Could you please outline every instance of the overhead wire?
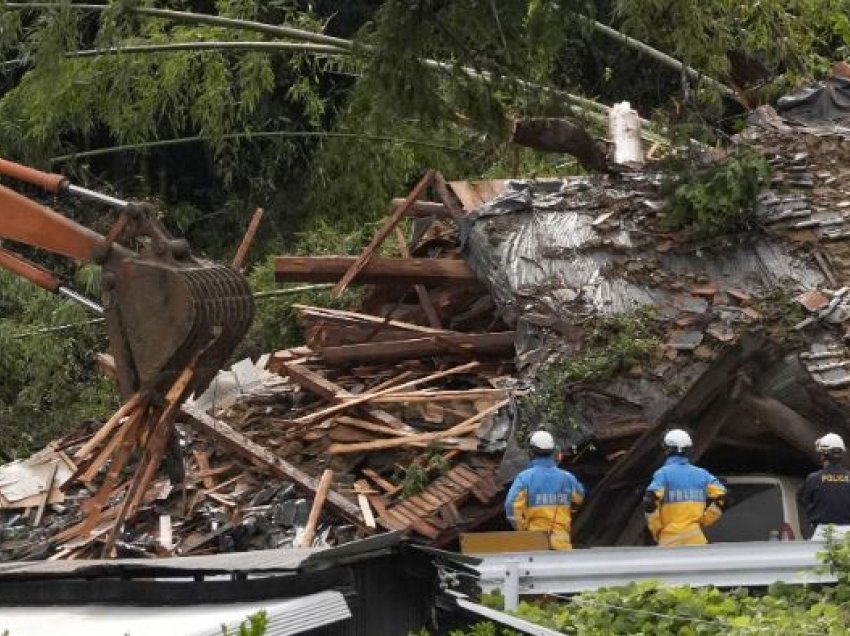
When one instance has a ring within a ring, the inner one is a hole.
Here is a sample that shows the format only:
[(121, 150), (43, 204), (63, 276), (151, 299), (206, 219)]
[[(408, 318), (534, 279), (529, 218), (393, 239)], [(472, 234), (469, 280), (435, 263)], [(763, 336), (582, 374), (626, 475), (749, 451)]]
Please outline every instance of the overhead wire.
[[(105, 318), (95, 318), (89, 320), (69, 323), (58, 325), (45, 327), (32, 330), (11, 335), (10, 339), (19, 339), (32, 336), (63, 331), (99, 324), (104, 322)], [(257, 292), (253, 294), (254, 299), (260, 300), (295, 294), (332, 288), (334, 283), (320, 283), (310, 285)]]

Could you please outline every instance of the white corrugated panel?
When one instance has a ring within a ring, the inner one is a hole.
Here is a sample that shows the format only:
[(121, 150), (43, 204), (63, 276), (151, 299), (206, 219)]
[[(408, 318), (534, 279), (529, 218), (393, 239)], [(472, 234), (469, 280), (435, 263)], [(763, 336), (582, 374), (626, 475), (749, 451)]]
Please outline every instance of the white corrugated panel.
[(31, 607), (0, 607), (0, 633), (7, 629), (11, 636), (124, 636), (221, 636), (221, 625), (226, 625), (230, 633), (238, 633), (238, 625), (252, 614), (264, 609), (269, 617), (267, 636), (283, 636), (301, 633), (350, 618), (351, 613), (342, 594), (334, 591), (327, 591), (294, 599), (244, 603), (199, 605), (182, 607), (138, 607), (102, 605)]
[[(351, 618), (351, 613), (342, 593), (333, 591), (327, 591), (310, 595), (287, 601), (265, 609), (269, 620), (266, 636), (285, 636), (304, 633), (313, 629)], [(216, 629), (205, 629), (191, 634), (191, 636), (221, 636), (221, 626)], [(244, 617), (226, 624), (229, 632), (238, 633), (238, 628)]]

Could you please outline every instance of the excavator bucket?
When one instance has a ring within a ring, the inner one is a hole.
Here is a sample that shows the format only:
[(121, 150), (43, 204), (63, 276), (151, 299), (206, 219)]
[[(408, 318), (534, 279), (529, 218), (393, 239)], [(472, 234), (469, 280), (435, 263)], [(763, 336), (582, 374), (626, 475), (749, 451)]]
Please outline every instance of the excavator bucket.
[(107, 279), (104, 297), (106, 322), (122, 392), (127, 394), (139, 389), (150, 389), (158, 393), (164, 392), (190, 362), (194, 361), (195, 373), (187, 394), (203, 391), (241, 341), (251, 324), (254, 313), (253, 297), (244, 277), (230, 268), (197, 259), (181, 265), (140, 257), (132, 257), (122, 260)]
[[(139, 390), (151, 391), (162, 396), (189, 364), (194, 371), (183, 395), (201, 392), (206, 387), (241, 341), (251, 324), (254, 313), (253, 297), (245, 278), (234, 269), (192, 256), (187, 242), (172, 237), (145, 206), (126, 202), (73, 185), (60, 175), (48, 174), (0, 158), (0, 173), (38, 186), (52, 193), (70, 193), (121, 208), (122, 213), (106, 237), (96, 233), (16, 192), (0, 185), (0, 239), (6, 238), (79, 260), (98, 263), (102, 268), (104, 315), (121, 391), (126, 397)], [(0, 259), (0, 265), (52, 291), (63, 289), (58, 280), (10, 252)]]

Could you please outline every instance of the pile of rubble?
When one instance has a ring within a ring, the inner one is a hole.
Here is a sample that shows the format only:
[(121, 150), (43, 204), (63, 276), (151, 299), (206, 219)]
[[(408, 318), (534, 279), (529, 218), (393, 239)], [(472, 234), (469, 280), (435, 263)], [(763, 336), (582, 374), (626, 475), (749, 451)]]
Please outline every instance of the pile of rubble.
[[(767, 115), (742, 134), (773, 163), (775, 180), (757, 201), (761, 231), (702, 241), (667, 228), (661, 175), (652, 169), (542, 181), (447, 182), (431, 170), (404, 199), (394, 199), (391, 215), (360, 256), (278, 257), (274, 271), (280, 283), (333, 283), (337, 295), (353, 282), (373, 285), (354, 311), (294, 304), (305, 334), (305, 345), (237, 363), (219, 374), (205, 394), (182, 406), (169, 452), (125, 519), (121, 504), (135, 482), (113, 452), (121, 444), (101, 431), (121, 426), (122, 414), (96, 432), (82, 429), (26, 462), (0, 468), (0, 555), (4, 558), (81, 558), (90, 556), (188, 554), (287, 546), (332, 545), (385, 530), (403, 530), (434, 545), (448, 545), (461, 532), (500, 523), (504, 486), (523, 462), (517, 443), (528, 383), (559, 360), (581, 360), (598, 334), (594, 317), (633, 314), (638, 307), (653, 306), (652, 331), (657, 350), (646, 360), (601, 379), (571, 382), (557, 391), (569, 414), (569, 422), (530, 422), (556, 427), (561, 445), (576, 451), (567, 461), (594, 493), (575, 525), (577, 545), (639, 543), (642, 529), (641, 486), (661, 460), (658, 437), (668, 424), (685, 424), (696, 432), (695, 457), (711, 467), (779, 471), (790, 466), (805, 471), (813, 466), (811, 440), (828, 429), (850, 434), (842, 406), (850, 397), (850, 288), (849, 193), (842, 189), (850, 146), (844, 130), (797, 127)], [(405, 218), (410, 222), (411, 237), (398, 229)], [(385, 256), (390, 237), (399, 256)], [(103, 539), (117, 532), (113, 551)], [(430, 188), (436, 201), (422, 200)]]
[[(130, 402), (97, 431), (80, 430), (26, 461), (0, 470), (1, 552), (4, 558), (80, 558), (104, 556), (156, 556), (292, 546), (335, 545), (383, 530), (406, 530), (438, 546), (502, 512), (502, 486), (496, 476), (511, 428), (514, 334), (494, 315), (489, 296), (459, 256), (459, 229), (444, 205), (411, 200), (395, 202), (394, 214), (377, 235), (395, 233), (402, 258), (378, 260), (378, 278), (393, 285), (374, 288), (357, 312), (296, 305), (307, 345), (241, 362), (220, 373), (204, 394), (184, 405), (159, 473), (145, 484), (127, 513), (125, 501), (140, 478), (128, 469), (142, 460), (124, 448), (121, 431), (131, 427), (135, 415)], [(278, 258), (278, 279), (304, 281), (329, 280), (316, 272), (330, 258)], [(414, 257), (396, 227), (401, 218), (424, 212), (428, 214), (415, 225)], [(369, 279), (373, 258), (362, 259), (357, 281)], [(344, 258), (347, 268), (359, 259)], [(116, 533), (114, 544), (105, 538)]]

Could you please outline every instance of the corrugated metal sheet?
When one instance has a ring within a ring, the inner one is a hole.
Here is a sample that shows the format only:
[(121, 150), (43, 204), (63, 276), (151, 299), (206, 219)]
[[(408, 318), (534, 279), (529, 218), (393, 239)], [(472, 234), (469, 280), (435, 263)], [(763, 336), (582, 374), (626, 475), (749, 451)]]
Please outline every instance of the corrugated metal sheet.
[(279, 636), (304, 633), (316, 628), (350, 619), (351, 613), (341, 592), (327, 591), (290, 600), (181, 607), (143, 607), (95, 605), (60, 607), (24, 607), (4, 608), (0, 613), (0, 632), (7, 629), (12, 636), (53, 636), (60, 633), (64, 636), (112, 636), (129, 633), (134, 636), (221, 636), (221, 625), (226, 625), (230, 633), (238, 633), (238, 626), (250, 615), (264, 609), (269, 619), (268, 636)]
[[(508, 181), (503, 192), (470, 215), (466, 229), (465, 256), (480, 279), (486, 282), (508, 318), (522, 313), (522, 304), (530, 301), (549, 306), (551, 313), (557, 314), (566, 305), (562, 291), (581, 294), (581, 299), (597, 311), (608, 314), (628, 312), (640, 305), (670, 305), (672, 296), (663, 286), (628, 275), (623, 265), (658, 260), (660, 269), (671, 274), (700, 273), (725, 286), (749, 290), (762, 290), (793, 281), (805, 288), (812, 288), (824, 283), (823, 274), (812, 265), (793, 256), (788, 244), (778, 239), (763, 237), (703, 252), (697, 249), (682, 253), (656, 251), (656, 240), (642, 240), (645, 235), (628, 215), (645, 203), (652, 204), (652, 193), (641, 190), (641, 180), (624, 180), (613, 185), (602, 177), (576, 177), (562, 180), (537, 182)], [(601, 233), (592, 224), (602, 213), (616, 210), (618, 206), (629, 206), (630, 213), (624, 214), (617, 227)]]
[(305, 568), (322, 567), (340, 560), (358, 557), (366, 557), (398, 545), (400, 538), (399, 533), (386, 533), (334, 548), (293, 548), (233, 553), (224, 553), (206, 556), (173, 557), (158, 559), (132, 559), (17, 562), (0, 563), (0, 578), (10, 578), (56, 576), (114, 576), (131, 572), (138, 576), (155, 572), (158, 576), (199, 574), (258, 573), (289, 572)]
[(70, 561), (12, 562), (0, 564), (0, 577), (25, 574), (35, 577), (46, 575), (105, 575), (122, 571), (143, 570), (174, 570), (176, 575), (180, 572), (203, 572), (209, 574), (217, 574), (254, 571), (259, 572), (291, 571), (297, 570), (306, 559), (322, 549), (281, 549), (253, 552), (229, 553), (205, 556), (172, 557), (153, 560), (149, 559), (80, 560)]
[(797, 541), (793, 542), (746, 542), (664, 549), (653, 547), (619, 548), (599, 548), (566, 552), (511, 553), (492, 555), (475, 555), (483, 559), (478, 568), (482, 590), (489, 591), (503, 588), (507, 562), (519, 563), (519, 593), (529, 595), (552, 593), (575, 593), (603, 587), (625, 585), (635, 581), (656, 580), (671, 584), (726, 587), (751, 586), (764, 586), (781, 581), (791, 584), (835, 582), (835, 577), (820, 571), (822, 564), (817, 555), (825, 546), (818, 542)]

